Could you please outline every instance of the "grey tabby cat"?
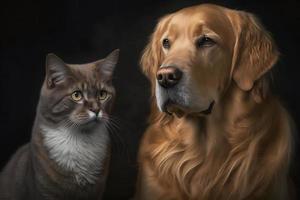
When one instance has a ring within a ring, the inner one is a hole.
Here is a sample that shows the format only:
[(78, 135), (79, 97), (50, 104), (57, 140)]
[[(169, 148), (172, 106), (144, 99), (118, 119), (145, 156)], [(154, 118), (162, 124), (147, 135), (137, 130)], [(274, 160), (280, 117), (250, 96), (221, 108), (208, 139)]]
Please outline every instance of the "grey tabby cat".
[(87, 200), (100, 199), (104, 190), (108, 169), (110, 157), (110, 139), (107, 127), (112, 106), (115, 95), (115, 91), (112, 82), (112, 75), (118, 59), (119, 50), (115, 50), (104, 59), (91, 63), (78, 65), (66, 64), (59, 58), (53, 54), (48, 55), (46, 61), (46, 77), (42, 87), (34, 125), (33, 128), (31, 141), (19, 149), (9, 162), (0, 175), (0, 199), (17, 200), (70, 200)]

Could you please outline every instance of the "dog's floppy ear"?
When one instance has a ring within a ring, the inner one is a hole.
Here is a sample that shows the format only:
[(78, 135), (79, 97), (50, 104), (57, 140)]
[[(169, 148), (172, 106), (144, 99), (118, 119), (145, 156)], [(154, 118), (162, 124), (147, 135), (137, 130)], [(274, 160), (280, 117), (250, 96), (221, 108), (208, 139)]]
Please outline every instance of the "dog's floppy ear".
[(155, 37), (155, 33), (153, 33), (148, 44), (147, 45), (144, 50), (141, 59), (140, 64), (143, 72), (151, 82), (153, 78), (153, 77), (155, 73), (155, 68), (159, 65), (159, 61), (161, 57), (161, 51), (158, 47), (157, 42)]
[(233, 26), (235, 30), (236, 36), (236, 41), (234, 53), (233, 72), (233, 79), (241, 89), (246, 91), (250, 90), (253, 86), (254, 82), (259, 79), (262, 75), (272, 68), (278, 59), (279, 53), (275, 44), (273, 40), (267, 31), (263, 27), (257, 18), (253, 15), (249, 13), (241, 11), (233, 11), (236, 12), (232, 15), (230, 15)]
[(142, 69), (144, 73), (149, 79), (152, 83), (155, 81), (155, 75), (158, 68), (161, 64), (163, 55), (161, 43), (161, 39), (163, 32), (165, 29), (171, 17), (171, 15), (167, 15), (160, 19), (151, 37), (149, 42), (144, 50), (140, 63)]

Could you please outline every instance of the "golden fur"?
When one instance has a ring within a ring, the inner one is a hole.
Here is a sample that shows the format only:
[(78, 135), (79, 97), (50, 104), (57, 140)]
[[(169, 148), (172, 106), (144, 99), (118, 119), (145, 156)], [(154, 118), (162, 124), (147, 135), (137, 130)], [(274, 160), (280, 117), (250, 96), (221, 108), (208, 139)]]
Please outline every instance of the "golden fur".
[[(140, 168), (137, 188), (136, 199), (145, 200), (191, 199), (200, 200), (221, 200), (228, 199), (235, 200), (290, 199), (288, 172), (292, 150), (292, 134), (291, 121), (287, 112), (270, 92), (268, 72), (276, 62), (279, 54), (272, 39), (259, 22), (252, 14), (246, 12), (233, 10), (218, 6), (205, 4), (199, 6), (189, 7), (163, 17), (158, 24), (145, 50), (141, 60), (142, 69), (151, 82), (152, 86), (152, 102), (150, 124), (144, 136), (140, 146), (139, 159)], [(214, 99), (215, 103), (211, 114), (205, 116), (188, 110), (180, 117), (160, 112), (157, 107), (155, 97), (155, 81), (156, 73), (161, 65), (166, 63), (175, 63), (193, 79), (194, 88), (204, 91), (201, 98)], [(193, 38), (204, 33), (216, 38), (219, 46), (208, 50), (200, 50), (193, 47)], [(173, 45), (168, 52), (162, 49), (161, 40), (166, 35), (172, 39)]]

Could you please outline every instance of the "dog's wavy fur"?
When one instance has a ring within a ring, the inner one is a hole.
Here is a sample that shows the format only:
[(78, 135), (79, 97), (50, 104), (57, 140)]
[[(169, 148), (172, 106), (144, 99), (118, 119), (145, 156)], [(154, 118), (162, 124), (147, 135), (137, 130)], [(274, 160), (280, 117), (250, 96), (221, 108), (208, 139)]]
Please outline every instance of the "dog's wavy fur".
[(224, 13), (230, 21), (235, 39), (231, 61), (232, 67), (228, 75), (229, 82), (224, 83), (224, 91), (215, 105), (211, 114), (205, 117), (186, 115), (180, 118), (160, 112), (157, 107), (155, 97), (155, 79), (157, 70), (164, 60), (160, 39), (172, 17), (178, 15), (181, 11), (163, 17), (158, 24), (141, 58), (141, 65), (144, 72), (151, 82), (152, 86), (150, 125), (147, 130), (140, 145), (139, 160), (140, 168), (137, 188), (136, 199), (144, 200), (149, 199), (153, 200), (182, 199), (217, 200), (230, 199), (234, 200), (251, 199), (291, 199), (288, 174), (293, 149), (291, 120), (287, 112), (280, 104), (279, 100), (271, 94), (270, 87), (269, 71), (277, 61), (279, 54), (273, 40), (260, 23), (256, 17), (249, 13), (241, 11), (237, 11), (213, 5), (200, 5), (183, 11), (192, 14), (197, 11), (198, 7), (202, 7), (202, 12), (208, 9)]

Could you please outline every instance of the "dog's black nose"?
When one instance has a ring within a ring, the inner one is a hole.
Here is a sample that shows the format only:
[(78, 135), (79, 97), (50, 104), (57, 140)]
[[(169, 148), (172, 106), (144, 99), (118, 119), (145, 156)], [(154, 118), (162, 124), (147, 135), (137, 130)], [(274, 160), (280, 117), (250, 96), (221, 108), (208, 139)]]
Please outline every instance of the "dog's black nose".
[(182, 71), (174, 67), (163, 67), (158, 70), (157, 75), (156, 77), (158, 82), (162, 87), (166, 88), (170, 88), (176, 85), (180, 80), (182, 76)]

